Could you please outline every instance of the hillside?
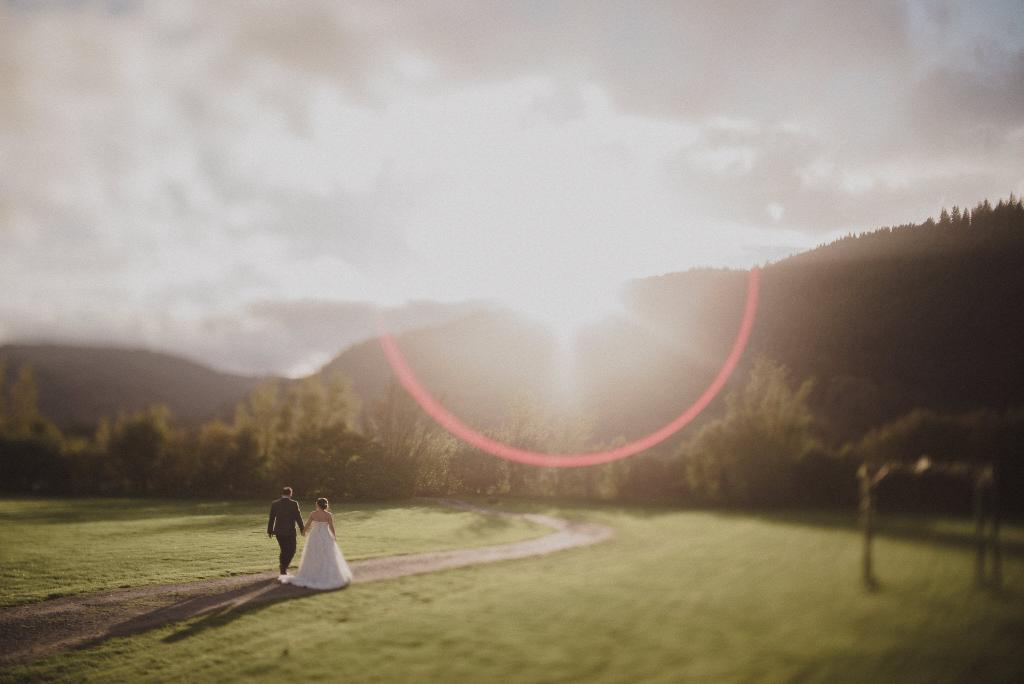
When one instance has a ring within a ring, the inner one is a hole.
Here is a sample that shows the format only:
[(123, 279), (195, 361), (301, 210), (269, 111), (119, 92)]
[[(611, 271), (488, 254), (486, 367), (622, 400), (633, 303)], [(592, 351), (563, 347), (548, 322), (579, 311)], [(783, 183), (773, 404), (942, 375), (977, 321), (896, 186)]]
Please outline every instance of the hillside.
[(121, 411), (132, 412), (157, 403), (168, 406), (177, 420), (184, 425), (195, 425), (223, 413), (230, 415), (230, 409), (258, 384), (259, 378), (221, 373), (194, 362), (171, 355), (141, 350), (37, 344), (0, 346), (0, 362), (6, 366), (9, 383), (18, 369), (27, 364), (33, 368), (39, 392), (39, 406), (42, 413), (63, 428), (88, 428), (104, 417), (114, 417)]
[(819, 382), (816, 403), (837, 437), (847, 438), (918, 406), (947, 411), (964, 411), (982, 407), (1000, 410), (1024, 405), (1024, 263), (1024, 206), (1013, 200), (989, 208), (987, 201), (975, 208), (969, 219), (958, 211), (935, 222), (884, 229), (843, 240), (780, 262), (766, 270), (761, 320), (752, 342), (755, 349), (788, 364), (798, 376), (814, 376)]
[[(745, 274), (726, 270), (696, 270), (672, 276), (673, 290), (665, 300), (632, 293), (625, 311), (578, 331), (569, 349), (560, 348), (553, 334), (539, 323), (510, 312), (481, 313), (451, 323), (396, 335), (404, 356), (423, 383), (455, 413), (478, 428), (494, 431), (508, 426), (524, 410), (558, 422), (585, 426), (594, 442), (610, 442), (621, 436), (635, 436), (652, 430), (667, 422), (703, 391), (716, 374), (732, 342), (744, 304)], [(391, 372), (375, 339), (346, 350), (321, 370), (326, 374), (339, 373), (349, 378), (364, 407), (382, 397), (391, 380)]]
[[(468, 420), (484, 426), (495, 426), (514, 403), (526, 401), (548, 405), (551, 397), (557, 393), (558, 359), (551, 337), (542, 329), (508, 312), (492, 311), (477, 313), (452, 322), (403, 333), (397, 336), (408, 361), (426, 385), (451, 408)], [(391, 372), (375, 338), (355, 346), (339, 355), (319, 372), (326, 374), (340, 374), (350, 379), (364, 406), (370, 405), (382, 396), (391, 382)]]
[[(1013, 199), (924, 222), (853, 235), (764, 267), (760, 308), (749, 350), (731, 384), (741, 380), (753, 359), (760, 353), (785, 363), (795, 378), (816, 378), (812, 404), (828, 440), (837, 445), (919, 406), (949, 411), (1024, 406), (1024, 267), (1024, 207)], [(464, 419), (484, 429), (499, 429), (524, 407), (554, 419), (570, 419), (589, 426), (594, 443), (641, 435), (669, 420), (698, 395), (715, 374), (736, 332), (745, 292), (745, 272), (723, 269), (699, 269), (633, 281), (625, 289), (624, 312), (578, 332), (571, 350), (561, 349), (545, 328), (506, 311), (480, 310), (450, 321), (436, 321), (398, 335), (400, 346), (423, 383)], [(158, 403), (167, 404), (182, 423), (192, 425), (229, 411), (260, 379), (221, 373), (181, 358), (146, 351), (42, 345), (12, 345), (0, 348), (9, 374), (26, 362), (36, 368), (42, 411), (64, 427), (94, 424), (97, 418)], [(388, 388), (391, 374), (375, 339), (346, 349), (319, 372), (347, 375), (364, 406), (371, 406)], [(713, 415), (724, 403), (718, 400), (706, 412)]]
[[(761, 303), (751, 345), (737, 376), (761, 353), (785, 363), (796, 378), (815, 377), (816, 389), (812, 399), (830, 441), (838, 444), (918, 406), (950, 411), (1024, 406), (1024, 266), (1024, 207), (1013, 199), (920, 224), (888, 228), (848, 237), (765, 267)], [(567, 386), (577, 401), (560, 409), (585, 417), (599, 440), (635, 436), (664, 423), (694, 398), (714, 375), (735, 333), (743, 303), (745, 273), (721, 269), (690, 271), (634, 281), (627, 288), (625, 313), (579, 333), (574, 354), (560, 357), (545, 334), (510, 315), (481, 316), (400, 336), (400, 345), (426, 385), (455, 410), (482, 427), (496, 428), (506, 421), (513, 407), (524, 401), (551, 410)], [(381, 395), (390, 374), (375, 342), (369, 342), (345, 351), (325, 368), (349, 375), (365, 402)], [(570, 378), (557, 360), (575, 359)]]
[[(168, 405), (178, 423), (192, 427), (217, 416), (230, 416), (234, 406), (265, 378), (215, 370), (209, 366), (171, 354), (115, 347), (50, 344), (13, 343), (0, 346), (0, 364), (5, 363), (9, 378), (25, 363), (33, 366), (40, 392), (40, 409), (61, 428), (90, 429), (102, 417), (114, 418), (121, 411), (131, 412), (156, 404)], [(285, 308), (274, 308), (275, 330), (251, 332), (241, 344), (244, 349), (267, 348), (274, 354), (288, 353), (292, 358), (303, 358), (328, 351), (332, 354), (361, 340), (374, 339), (377, 307), (367, 302), (318, 302), (298, 301)], [(445, 303), (421, 300), (385, 309), (389, 322), (397, 332), (449, 322), (490, 306), (484, 301)]]

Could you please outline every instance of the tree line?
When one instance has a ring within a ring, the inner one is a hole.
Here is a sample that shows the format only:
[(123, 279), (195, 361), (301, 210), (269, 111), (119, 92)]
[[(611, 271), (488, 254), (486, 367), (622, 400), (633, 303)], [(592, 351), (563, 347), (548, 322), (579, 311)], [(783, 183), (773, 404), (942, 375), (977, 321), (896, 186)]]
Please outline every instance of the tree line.
[[(674, 502), (687, 505), (765, 507), (852, 507), (856, 501), (856, 469), (866, 459), (964, 458), (995, 459), (1004, 464), (1006, 485), (1020, 491), (1020, 447), (1024, 442), (1024, 412), (977, 411), (953, 416), (920, 409), (838, 447), (830, 446), (808, 400), (815, 384), (809, 378), (796, 383), (786, 367), (765, 357), (757, 359), (744, 381), (724, 398), (722, 410), (671, 451), (644, 454), (601, 466), (572, 469), (538, 468), (497, 459), (459, 441), (440, 429), (399, 386), (392, 384), (385, 397), (362, 411), (344, 379), (314, 376), (295, 383), (265, 382), (236, 408), (232, 420), (213, 420), (197, 428), (179, 428), (166, 408), (158, 406), (100, 423), (92, 436), (66, 436), (36, 410), (32, 369), (22, 367), (9, 388), (0, 387), (0, 481), (6, 491), (27, 494), (235, 497), (263, 497), (288, 483), (305, 497), (324, 495), (339, 501), (475, 494), (601, 500)], [(522, 401), (492, 437), (527, 448), (559, 452), (608, 447), (615, 443), (595, 443), (586, 420), (555, 419)], [(888, 486), (881, 503), (895, 507), (964, 512), (969, 502), (969, 483), (940, 477)]]

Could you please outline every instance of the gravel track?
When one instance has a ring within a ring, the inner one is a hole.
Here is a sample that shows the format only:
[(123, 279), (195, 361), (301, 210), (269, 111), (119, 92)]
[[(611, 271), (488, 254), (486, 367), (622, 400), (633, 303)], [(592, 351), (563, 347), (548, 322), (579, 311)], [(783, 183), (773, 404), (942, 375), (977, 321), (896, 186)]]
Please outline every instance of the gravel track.
[[(276, 582), (276, 571), (258, 574), (171, 584), (156, 585), (64, 597), (0, 610), (0, 640), (5, 646), (0, 653), (0, 666), (30, 662), (69, 649), (93, 646), (110, 638), (140, 633), (166, 624), (203, 616), (213, 617), (259, 604), (309, 596), (318, 592)], [(440, 504), (485, 514), (520, 518), (551, 528), (553, 532), (542, 537), (512, 543), (475, 548), (382, 557), (350, 562), (355, 585), (468, 566), (544, 555), (567, 549), (598, 543), (609, 539), (613, 533), (610, 527), (591, 523), (576, 523), (547, 515), (507, 513), (452, 500), (438, 500)]]

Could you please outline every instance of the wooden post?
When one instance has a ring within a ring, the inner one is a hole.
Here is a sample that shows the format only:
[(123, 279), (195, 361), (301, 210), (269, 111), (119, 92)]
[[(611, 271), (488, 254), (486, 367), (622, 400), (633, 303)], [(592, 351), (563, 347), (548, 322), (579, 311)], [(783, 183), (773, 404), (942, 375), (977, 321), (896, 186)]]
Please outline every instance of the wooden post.
[(985, 560), (986, 550), (985, 527), (985, 512), (984, 499), (985, 481), (984, 470), (976, 473), (973, 494), (973, 502), (975, 526), (975, 545), (976, 549), (975, 564), (975, 581), (977, 586), (983, 586), (985, 582)]
[[(995, 472), (995, 464), (990, 464), (976, 473), (974, 497), (976, 546), (976, 581), (979, 586), (987, 585), (996, 590), (1002, 587), (1002, 556), (999, 535), (1001, 523)], [(989, 568), (986, 573), (986, 562), (989, 552), (991, 556)], [(989, 528), (986, 534), (986, 522)]]
[(991, 479), (989, 487), (990, 493), (991, 534), (990, 543), (992, 554), (991, 583), (993, 589), (998, 590), (1002, 587), (1002, 556), (999, 536), (1001, 520), (998, 496), (998, 470), (995, 464), (991, 468)]
[(877, 585), (873, 572), (872, 548), (873, 534), (873, 523), (872, 481), (867, 463), (862, 463), (857, 472), (859, 483), (860, 497), (859, 504), (860, 520), (864, 535), (863, 540), (862, 565), (862, 580), (867, 588), (874, 589)]
[(1000, 590), (1002, 586), (1002, 559), (1001, 548), (999, 540), (999, 534), (1000, 522), (998, 514), (994, 514), (991, 524), (991, 536), (990, 543), (992, 551), (991, 574), (991, 585), (993, 589)]

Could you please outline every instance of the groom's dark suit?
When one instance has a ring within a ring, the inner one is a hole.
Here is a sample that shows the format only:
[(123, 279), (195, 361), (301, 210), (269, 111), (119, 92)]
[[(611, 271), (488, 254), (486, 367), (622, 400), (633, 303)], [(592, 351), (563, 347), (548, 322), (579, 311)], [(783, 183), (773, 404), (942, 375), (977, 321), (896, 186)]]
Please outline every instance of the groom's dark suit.
[(285, 574), (296, 552), (296, 536), (295, 525), (304, 533), (304, 527), (298, 503), (289, 497), (283, 496), (272, 503), (268, 523), (267, 531), (268, 535), (275, 535), (280, 547), (280, 574)]

